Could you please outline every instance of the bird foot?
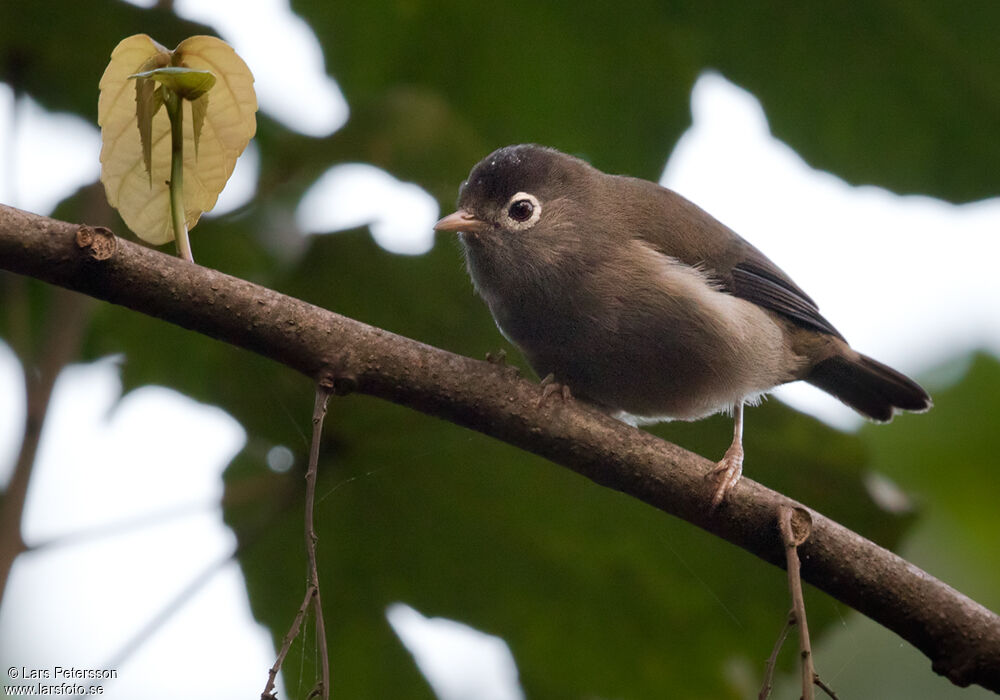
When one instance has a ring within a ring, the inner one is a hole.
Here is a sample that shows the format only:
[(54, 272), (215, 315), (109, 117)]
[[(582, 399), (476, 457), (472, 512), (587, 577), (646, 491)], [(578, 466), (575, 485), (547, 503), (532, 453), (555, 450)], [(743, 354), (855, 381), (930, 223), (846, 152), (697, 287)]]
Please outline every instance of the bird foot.
[(710, 471), (706, 474), (706, 478), (717, 478), (718, 484), (712, 499), (712, 509), (717, 508), (725, 498), (728, 493), (741, 478), (744, 453), (741, 444), (733, 444), (729, 448), (720, 462)]
[(557, 383), (553, 374), (549, 374), (540, 383), (543, 389), (537, 404), (539, 408), (546, 403), (550, 396), (558, 393), (565, 404), (573, 399), (569, 386), (566, 384)]

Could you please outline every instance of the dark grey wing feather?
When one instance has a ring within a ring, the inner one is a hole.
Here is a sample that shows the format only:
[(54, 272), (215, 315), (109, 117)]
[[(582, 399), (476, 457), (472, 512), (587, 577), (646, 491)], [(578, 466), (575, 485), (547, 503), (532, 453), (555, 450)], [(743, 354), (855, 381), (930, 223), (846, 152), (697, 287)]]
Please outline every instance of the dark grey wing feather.
[(730, 291), (733, 295), (784, 315), (796, 322), (809, 328), (844, 339), (834, 326), (821, 315), (815, 302), (784, 275), (775, 274), (772, 270), (747, 261), (742, 261), (733, 266), (730, 271), (731, 277)]

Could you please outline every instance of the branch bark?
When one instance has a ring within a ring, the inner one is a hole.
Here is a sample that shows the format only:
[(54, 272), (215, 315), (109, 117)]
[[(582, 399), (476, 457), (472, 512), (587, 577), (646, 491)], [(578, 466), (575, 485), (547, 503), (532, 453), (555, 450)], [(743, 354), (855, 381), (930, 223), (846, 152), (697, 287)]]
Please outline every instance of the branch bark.
[[(110, 231), (82, 227), (0, 205), (0, 268), (27, 275), (121, 305), (269, 357), (315, 379), (332, 375), (336, 392), (359, 391), (434, 415), (525, 449), (709, 531), (782, 568), (785, 561), (775, 516), (782, 506), (802, 506), (744, 477), (720, 508), (711, 510), (712, 482), (704, 478), (713, 462), (572, 402), (538, 402), (538, 387), (489, 363), (459, 356), (361, 323), (251, 283), (114, 238)], [(813, 523), (811, 537), (799, 548), (802, 578), (900, 635), (932, 659), (933, 669), (962, 687), (974, 683), (1000, 693), (1000, 617), (915, 566), (809, 508)]]

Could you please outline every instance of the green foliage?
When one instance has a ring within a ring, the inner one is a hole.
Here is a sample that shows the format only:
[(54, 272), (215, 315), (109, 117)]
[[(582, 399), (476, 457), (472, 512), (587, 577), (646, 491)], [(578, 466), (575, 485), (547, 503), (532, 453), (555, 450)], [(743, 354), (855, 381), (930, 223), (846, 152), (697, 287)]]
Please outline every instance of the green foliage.
[[(423, 104), (436, 100), (449, 117), (485, 142), (476, 157), (507, 143), (535, 141), (589, 157), (600, 169), (656, 179), (662, 170), (664, 157), (688, 123), (688, 96), (695, 78), (705, 70), (718, 70), (762, 99), (775, 133), (818, 168), (830, 170), (852, 182), (878, 184), (903, 192), (926, 192), (957, 201), (995, 195), (999, 182), (1000, 141), (994, 137), (1000, 110), (994, 87), (1000, 66), (993, 28), (1000, 22), (1000, 7), (990, 2), (943, 3), (926, 0), (902, 3), (835, 2), (759, 3), (730, 0), (642, 0), (610, 6), (597, 0), (541, 4), (525, 0), (489, 5), (450, 0), (432, 3), (393, 2), (329, 3), (298, 0), (292, 6), (312, 24), (325, 48), (328, 71), (338, 79), (352, 108), (377, 112), (398, 96), (401, 85)], [(423, 158), (418, 145), (393, 140), (395, 130), (368, 118), (340, 134), (341, 147), (358, 159), (382, 163), (403, 178), (432, 183), (441, 176), (440, 158)], [(476, 158), (463, 158), (448, 175), (459, 179)]]
[[(1000, 6), (988, 3), (813, 3), (673, 2), (600, 3), (328, 2), (297, 0), (293, 7), (313, 26), (353, 112), (348, 127), (323, 141), (291, 133), (263, 115), (258, 133), (262, 167), (258, 199), (241, 213), (202, 223), (198, 261), (418, 340), (480, 358), (503, 343), (465, 276), (457, 246), (443, 238), (426, 257), (398, 257), (377, 249), (362, 231), (298, 242), (282, 223), (316, 176), (335, 162), (369, 161), (426, 188), (448, 208), (471, 164), (495, 146), (533, 140), (587, 156), (604, 169), (655, 178), (688, 121), (689, 90), (701, 71), (718, 70), (761, 97), (775, 132), (811, 162), (848, 179), (960, 200), (997, 193), (1000, 144), (994, 134), (1000, 111), (991, 91), (1000, 73), (993, 28), (1000, 24)], [(529, 697), (750, 697), (788, 607), (782, 572), (695, 529), (529, 455), (440, 421), (361, 396), (332, 400), (320, 474), (319, 553), (336, 691), (342, 697), (429, 698), (431, 693), (383, 618), (395, 600), (502, 635), (510, 643)], [(960, 386), (937, 393), (933, 412), (843, 436), (773, 402), (748, 412), (747, 473), (892, 548), (994, 609), (1000, 608), (994, 494), (996, 459), (989, 422), (1000, 387), (1000, 365), (983, 356)], [(250, 443), (226, 473), (225, 516), (237, 533), (253, 611), (279, 642), (301, 599), (306, 569), (301, 530), (301, 472), (273, 475), (263, 459), (271, 445), (288, 445), (303, 465), (312, 395), (310, 381), (249, 353), (116, 307), (99, 306), (86, 339), (86, 358), (123, 352), (125, 389), (156, 382), (225, 408), (247, 428)], [(207, 30), (162, 12), (120, 4), (7, 2), (0, 11), (0, 77), (52, 109), (69, 110), (96, 122), (96, 80), (120, 38), (148, 30), (169, 45)], [(720, 455), (728, 441), (728, 420), (658, 427), (657, 432), (707, 456)], [(893, 516), (876, 508), (861, 485), (869, 469), (893, 477), (920, 505), (915, 515)], [(809, 594), (810, 623), (819, 637), (842, 627), (843, 608), (820, 594)], [(47, 292), (28, 282), (23, 317), (36, 338), (46, 316)], [(91, 196), (82, 193), (60, 212), (66, 219), (98, 221)], [(855, 697), (891, 697), (869, 676), (857, 680)], [(289, 691), (296, 693), (301, 645), (285, 668)], [(928, 661), (910, 659), (905, 674), (932, 676)], [(16, 314), (0, 314), (0, 337), (11, 338)], [(866, 665), (853, 648), (841, 677)], [(890, 663), (875, 670), (894, 679), (902, 673)]]
[(29, 3), (5, 2), (0, 9), (0, 80), (28, 94), (49, 110), (77, 113), (91, 123), (97, 123), (97, 103), (96, 82), (103, 72), (113, 49), (124, 37), (153, 30), (161, 41), (172, 47), (187, 36), (213, 33), (207, 26), (180, 19), (170, 11), (158, 8), (142, 9), (126, 3), (110, 0), (94, 3), (80, 3), (69, 0), (55, 0), (45, 3)]
[(1000, 548), (996, 547), (997, 515), (995, 483), (1000, 462), (996, 446), (996, 400), (1000, 393), (1000, 365), (994, 357), (980, 354), (973, 357), (966, 375), (960, 384), (936, 393), (933, 420), (925, 422), (913, 420), (901, 421), (898, 429), (886, 432), (870, 425), (862, 433), (862, 439), (871, 446), (873, 466), (916, 494), (922, 514), (919, 524), (905, 542), (903, 552), (914, 563), (937, 575), (944, 570), (961, 576), (963, 592), (992, 610), (1000, 610)]
[[(913, 563), (949, 583), (993, 611), (1000, 610), (1000, 549), (996, 545), (997, 520), (995, 499), (998, 461), (995, 444), (996, 398), (1000, 393), (1000, 362), (992, 356), (975, 355), (959, 384), (934, 392), (935, 408), (925, 416), (898, 417), (888, 430), (881, 426), (866, 426), (858, 435), (869, 449), (871, 468), (894, 479), (916, 503), (919, 517), (895, 551)], [(843, 697), (965, 699), (996, 697), (980, 688), (961, 689), (927, 671), (927, 658), (891, 633), (857, 613), (846, 613), (845, 625), (832, 627), (814, 650), (823, 675)], [(775, 697), (793, 697), (799, 690), (789, 682)]]

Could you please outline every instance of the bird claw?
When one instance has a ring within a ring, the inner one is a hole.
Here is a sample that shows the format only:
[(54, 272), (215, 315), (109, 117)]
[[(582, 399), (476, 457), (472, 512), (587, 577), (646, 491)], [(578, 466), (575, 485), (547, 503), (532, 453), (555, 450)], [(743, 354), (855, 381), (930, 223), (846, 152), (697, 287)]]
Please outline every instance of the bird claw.
[(549, 374), (542, 380), (540, 384), (543, 388), (542, 393), (536, 405), (539, 408), (543, 406), (552, 395), (558, 393), (565, 404), (572, 400), (572, 394), (568, 385), (557, 382), (553, 374)]
[(718, 484), (712, 499), (712, 509), (718, 508), (729, 492), (741, 478), (744, 455), (742, 445), (733, 444), (726, 452), (722, 460), (711, 470), (706, 474), (706, 478), (717, 478)]

